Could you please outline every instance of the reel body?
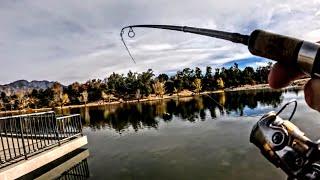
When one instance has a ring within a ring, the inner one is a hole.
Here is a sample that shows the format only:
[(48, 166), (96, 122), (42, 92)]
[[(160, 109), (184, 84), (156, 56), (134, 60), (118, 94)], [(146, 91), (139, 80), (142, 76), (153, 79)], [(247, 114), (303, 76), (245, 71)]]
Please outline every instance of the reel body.
[(260, 150), (264, 157), (267, 159), (277, 167), (282, 169), (288, 176), (288, 179), (309, 180), (320, 179), (320, 156), (319, 147), (318, 143), (314, 142), (307, 137), (299, 128), (289, 121), (292, 116), (286, 121), (277, 115), (285, 108), (283, 108), (278, 113), (270, 112), (263, 116), (254, 126), (251, 133), (250, 138), (250, 142), (257, 146)]

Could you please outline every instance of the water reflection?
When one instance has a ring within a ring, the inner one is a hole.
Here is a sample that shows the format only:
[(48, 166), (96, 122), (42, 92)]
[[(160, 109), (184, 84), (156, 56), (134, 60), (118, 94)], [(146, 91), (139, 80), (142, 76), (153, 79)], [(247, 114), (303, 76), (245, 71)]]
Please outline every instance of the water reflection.
[(52, 179), (63, 180), (76, 179), (80, 179), (84, 180), (89, 178), (90, 176), (88, 164), (87, 159), (89, 156), (89, 150), (80, 148), (44, 166), (18, 179), (21, 179), (19, 180), (30, 179), (43, 180)]
[[(256, 111), (244, 111), (247, 109), (255, 109), (261, 107), (267, 107), (274, 108), (281, 104), (283, 100), (282, 91), (258, 90), (260, 91), (249, 91), (229, 92), (213, 94), (206, 96), (200, 96), (184, 98), (146, 102), (127, 104), (110, 105), (97, 107), (87, 107), (79, 109), (64, 110), (63, 114), (74, 113), (80, 113), (83, 119), (85, 126), (89, 126), (93, 129), (111, 128), (120, 133), (130, 127), (137, 131), (144, 128), (153, 128), (157, 129), (160, 120), (167, 121), (171, 121), (176, 118), (186, 121), (194, 122), (204, 120), (209, 118), (214, 119), (220, 116), (228, 116), (232, 115), (237, 116), (248, 116), (255, 115)], [(224, 106), (224, 108), (218, 105), (220, 104)], [(215, 100), (220, 103), (218, 104), (214, 101)], [(298, 93), (298, 89), (294, 92)]]

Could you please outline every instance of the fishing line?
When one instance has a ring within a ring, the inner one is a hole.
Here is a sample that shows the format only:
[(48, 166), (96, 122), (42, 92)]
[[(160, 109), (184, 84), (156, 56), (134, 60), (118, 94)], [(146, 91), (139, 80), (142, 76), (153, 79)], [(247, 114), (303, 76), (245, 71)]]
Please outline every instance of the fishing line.
[(213, 98), (207, 94), (202, 94), (208, 97), (212, 100), (221, 108), (222, 108), (223, 112), (225, 109), (225, 107)]
[(122, 28), (120, 34), (121, 39), (129, 55), (133, 61), (135, 63), (136, 63), (129, 49), (124, 40), (123, 35), (124, 34), (126, 29), (129, 29), (127, 36), (132, 39), (136, 35), (133, 29), (134, 28), (149, 28), (162, 29), (176, 31), (180, 31), (182, 32), (195, 34), (212, 37), (227, 40), (236, 43), (240, 43), (244, 45), (248, 45), (249, 36), (247, 35), (243, 35), (238, 33), (234, 33), (228, 32), (209, 29), (200, 28), (184, 26), (164, 25), (134, 25), (130, 26), (127, 26)]
[(129, 55), (134, 63), (136, 64), (136, 62), (127, 46), (124, 40), (123, 35), (125, 31), (123, 31), (127, 28), (129, 28), (128, 35), (127, 33), (128, 37), (132, 38), (135, 37), (135, 33), (131, 27), (126, 27), (122, 29), (120, 33), (121, 40), (123, 43)]
[(294, 99), (290, 101), (283, 106), (276, 114), (277, 117), (284, 109), (286, 109), (287, 106), (293, 103), (294, 103), (294, 107), (292, 112), (288, 120), (290, 121), (295, 113), (297, 108), (297, 100)]

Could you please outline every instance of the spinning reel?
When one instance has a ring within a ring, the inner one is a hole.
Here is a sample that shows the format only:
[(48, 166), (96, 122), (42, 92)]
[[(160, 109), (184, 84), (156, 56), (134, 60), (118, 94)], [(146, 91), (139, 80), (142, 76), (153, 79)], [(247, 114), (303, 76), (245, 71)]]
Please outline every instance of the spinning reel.
[[(290, 121), (295, 112), (297, 105), (297, 101), (293, 101), (286, 104), (278, 113), (270, 112), (262, 117), (253, 128), (249, 141), (256, 145), (264, 156), (277, 167), (279, 167), (288, 174), (289, 179), (298, 179), (307, 180), (320, 179), (320, 160), (319, 143), (313, 141), (306, 137), (302, 131)], [(132, 60), (135, 61), (126, 44), (123, 37), (126, 29), (130, 29), (127, 35), (132, 39), (135, 35), (133, 28), (151, 28), (171, 30), (195, 34), (212, 37), (246, 45), (251, 53), (254, 55), (270, 59), (287, 66), (295, 67), (299, 67), (303, 72), (312, 77), (320, 77), (320, 44), (318, 44), (290, 37), (261, 30), (254, 30), (250, 35), (246, 35), (216, 30), (184, 26), (164, 25), (154, 25), (134, 25), (123, 27), (120, 33), (121, 39)], [(278, 116), (290, 103), (295, 103), (293, 112), (287, 121)]]
[[(282, 169), (288, 176), (288, 180), (311, 180), (320, 179), (320, 158), (319, 143), (311, 140), (296, 126), (290, 121), (295, 112), (297, 105), (297, 101), (291, 101), (284, 106), (278, 113), (273, 112), (273, 111), (266, 114), (254, 125), (250, 137), (250, 142), (256, 145), (264, 156), (267, 159), (277, 167)], [(278, 116), (290, 103), (294, 103), (294, 109), (289, 119), (285, 120)]]

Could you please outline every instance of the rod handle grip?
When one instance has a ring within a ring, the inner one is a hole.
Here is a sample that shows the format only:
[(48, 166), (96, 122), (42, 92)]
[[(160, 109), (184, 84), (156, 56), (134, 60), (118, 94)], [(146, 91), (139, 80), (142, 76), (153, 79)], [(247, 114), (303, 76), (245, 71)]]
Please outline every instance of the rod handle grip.
[(251, 33), (248, 44), (249, 51), (254, 55), (255, 55), (267, 58), (278, 62), (283, 63), (290, 65), (296, 64), (299, 51), (303, 41), (301, 40), (290, 37), (269, 32), (261, 30), (256, 30)]
[(295, 66), (300, 68), (304, 72), (312, 77), (316, 77), (320, 78), (320, 44), (305, 41), (291, 37), (277, 34), (261, 30), (256, 30), (251, 33), (248, 43), (248, 48), (251, 53), (255, 55), (270, 59), (289, 66)]

